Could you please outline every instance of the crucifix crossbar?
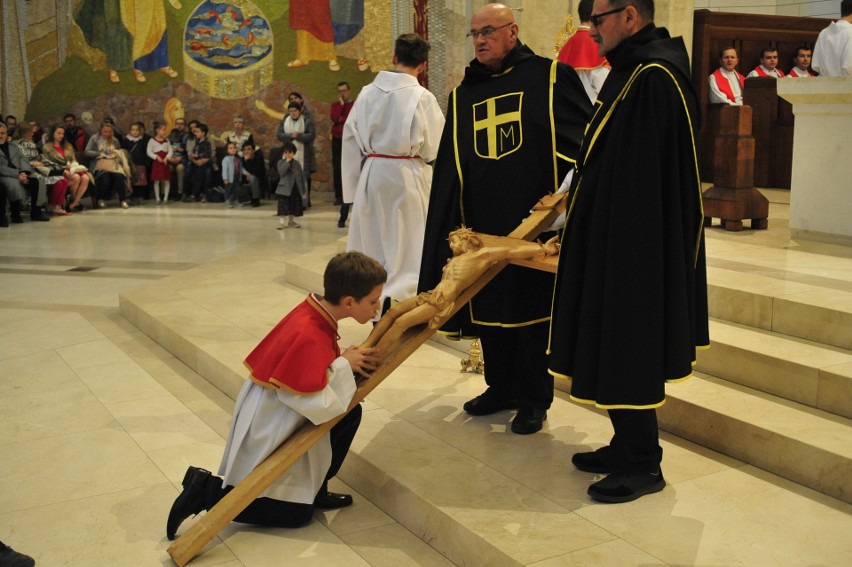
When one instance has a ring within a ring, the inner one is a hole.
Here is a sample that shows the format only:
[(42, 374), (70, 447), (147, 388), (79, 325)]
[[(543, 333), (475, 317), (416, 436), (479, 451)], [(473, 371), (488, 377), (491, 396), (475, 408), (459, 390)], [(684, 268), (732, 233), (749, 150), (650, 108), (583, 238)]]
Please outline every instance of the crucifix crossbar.
[[(170, 546), (167, 550), (175, 563), (182, 567), (192, 560), (216, 535), (316, 443), (342, 418), (344, 414), (317, 426), (308, 421), (303, 425)], [(359, 403), (433, 334), (434, 330), (424, 323), (407, 329), (398, 342), (383, 353), (381, 365), (369, 379), (359, 379), (356, 392), (351, 402), (349, 410)], [(485, 245), (513, 246), (529, 243), (554, 222), (565, 209), (565, 194), (545, 196), (533, 209), (531, 215), (506, 237), (481, 235)], [(509, 263), (513, 263), (555, 273), (555, 256), (542, 259), (501, 261), (493, 265), (460, 294), (453, 310), (442, 317), (445, 322), (461, 308)]]

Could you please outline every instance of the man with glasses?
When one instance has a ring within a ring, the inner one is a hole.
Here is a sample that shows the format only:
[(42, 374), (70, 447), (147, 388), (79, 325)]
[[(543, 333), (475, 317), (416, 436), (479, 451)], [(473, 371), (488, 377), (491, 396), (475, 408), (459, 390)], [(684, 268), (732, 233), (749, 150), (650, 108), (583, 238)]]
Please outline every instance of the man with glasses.
[[(449, 95), (448, 114), (435, 166), (418, 291), (431, 290), (440, 282), (443, 268), (451, 253), (447, 240), (449, 232), (463, 224), (475, 231), (504, 236), (516, 228), (542, 196), (555, 192), (574, 164), (591, 105), (577, 74), (568, 66), (534, 54), (518, 37), (519, 29), (510, 8), (501, 4), (488, 4), (472, 15), (470, 31), (475, 57), (467, 68), (462, 83)], [(463, 404), (466, 412), (477, 417), (509, 409), (519, 409), (510, 426), (515, 434), (531, 434), (541, 429), (553, 397), (553, 379), (547, 372), (546, 345), (554, 278), (551, 274), (509, 265), (440, 331), (454, 337), (480, 337), (486, 362), (485, 379), (488, 388), (483, 394)]]
[(559, 257), (550, 340), (550, 373), (571, 379), (571, 399), (608, 410), (615, 434), (609, 444), (593, 452), (576, 453), (571, 460), (580, 471), (609, 475), (588, 487), (590, 497), (603, 502), (628, 502), (664, 488), (656, 411), (665, 401), (665, 382), (689, 378), (698, 347), (709, 344), (701, 187), (696, 164), (695, 137), (699, 109), (691, 83), (689, 59), (682, 38), (671, 38), (665, 29), (654, 27), (654, 0), (595, 0), (591, 34), (612, 67), (598, 98), (600, 105), (587, 128), (571, 189), (572, 198)]

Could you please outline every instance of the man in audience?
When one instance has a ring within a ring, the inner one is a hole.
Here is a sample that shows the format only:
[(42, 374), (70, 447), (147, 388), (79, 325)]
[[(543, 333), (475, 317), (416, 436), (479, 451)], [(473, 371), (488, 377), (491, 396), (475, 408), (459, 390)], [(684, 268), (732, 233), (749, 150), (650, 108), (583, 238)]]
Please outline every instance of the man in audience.
[(7, 134), (9, 138), (12, 138), (17, 127), (17, 119), (14, 115), (8, 114), (3, 121), (7, 127)]
[(38, 182), (32, 174), (31, 166), (17, 145), (9, 142), (8, 127), (0, 121), (0, 200), (0, 228), (9, 226), (5, 213), (6, 202), (7, 198), (9, 202), (12, 223), (19, 224), (23, 222), (21, 214), (23, 206), (23, 201), (29, 192), (31, 200), (31, 221), (49, 221), (49, 217), (45, 215), (41, 208), (46, 202), (46, 187)]
[(797, 48), (794, 58), (794, 66), (788, 74), (788, 77), (797, 78), (805, 78), (814, 76), (816, 75), (809, 70), (811, 64), (812, 56), (812, 50), (808, 47), (803, 45)]
[(334, 204), (341, 207), (339, 216), (338, 227), (343, 228), (349, 212), (349, 204), (343, 202), (342, 193), (341, 167), (343, 127), (354, 104), (351, 98), (350, 85), (346, 82), (341, 82), (337, 84), (338, 100), (332, 104), (331, 109), (332, 126), (331, 131), (334, 193), (335, 197)]
[(842, 0), (840, 7), (841, 18), (821, 31), (815, 45), (812, 65), (814, 70), (822, 76), (847, 76), (852, 75), (852, 0)]
[(65, 136), (69, 143), (72, 144), (77, 155), (82, 155), (85, 150), (85, 147), (88, 140), (86, 133), (82, 128), (78, 126), (76, 116), (72, 113), (68, 113), (62, 118), (65, 125)]
[(761, 58), (761, 63), (747, 75), (747, 79), (756, 77), (765, 78), (782, 78), (786, 76), (782, 70), (777, 68), (778, 62), (778, 52), (777, 48), (772, 47), (768, 47), (763, 50)]
[(251, 206), (256, 208), (260, 206), (261, 188), (266, 186), (266, 170), (262, 154), (250, 143), (246, 142), (242, 148), (242, 153), (243, 167), (249, 174), (244, 181), (250, 185), (251, 191)]
[(736, 49), (730, 47), (722, 50), (719, 57), (720, 67), (708, 77), (709, 89), (709, 102), (733, 105), (742, 105), (742, 94), (745, 77), (735, 70), (738, 64), (738, 55)]
[(191, 195), (185, 194), (183, 200), (185, 202), (193, 200), (202, 202), (206, 200), (206, 191), (210, 186), (213, 169), (212, 164), (213, 152), (211, 142), (207, 139), (209, 128), (205, 123), (199, 123), (194, 131), (196, 140), (193, 149), (189, 155), (189, 159), (193, 166), (191, 171), (189, 192), (190, 190)]
[(178, 199), (182, 198), (184, 191), (186, 168), (188, 159), (186, 145), (190, 135), (187, 129), (186, 119), (178, 117), (175, 121), (175, 126), (169, 134), (168, 139), (172, 149), (172, 155), (169, 159), (169, 163), (177, 181), (178, 195)]

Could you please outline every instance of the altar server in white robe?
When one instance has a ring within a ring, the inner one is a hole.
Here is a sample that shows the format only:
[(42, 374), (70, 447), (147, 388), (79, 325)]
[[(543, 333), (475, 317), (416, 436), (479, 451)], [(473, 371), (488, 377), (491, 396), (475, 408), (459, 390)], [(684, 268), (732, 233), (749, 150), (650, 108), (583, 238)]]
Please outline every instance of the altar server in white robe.
[(338, 320), (350, 317), (363, 324), (371, 320), (380, 309), (380, 296), (387, 273), (379, 263), (359, 252), (352, 251), (336, 255), (328, 264), (324, 277), (324, 296), (311, 294), (276, 325), (244, 361), (251, 372), (237, 399), (231, 428), (219, 471), (221, 478), (203, 469), (190, 466), (183, 480), (183, 490), (173, 504), (167, 520), (167, 537), (173, 540), (180, 524), (190, 516), (210, 509), (308, 421), (318, 425), (344, 415), (330, 430), (234, 519), (238, 522), (278, 527), (299, 527), (309, 522), (315, 509), (341, 508), (353, 504), (351, 495), (329, 492), (327, 483), (338, 471), (348, 451), (361, 419), (361, 407), (357, 403), (349, 410), (356, 388), (354, 372), (368, 377), (378, 366), (379, 356), (376, 349), (350, 347), (342, 354), (338, 345)]
[(416, 295), (426, 218), (428, 210), (432, 176), (432, 163), (436, 157), (445, 119), (434, 95), (418, 83), (417, 76), (425, 69), (430, 45), (417, 34), (403, 34), (395, 41), (394, 70), (380, 72), (374, 81), (361, 91), (344, 126), (342, 146), (342, 187), (344, 202), (354, 204), (348, 235), (348, 249), (360, 251), (380, 262), (388, 272), (388, 280), (383, 293), (383, 311), (390, 306), (389, 298), (398, 301)]

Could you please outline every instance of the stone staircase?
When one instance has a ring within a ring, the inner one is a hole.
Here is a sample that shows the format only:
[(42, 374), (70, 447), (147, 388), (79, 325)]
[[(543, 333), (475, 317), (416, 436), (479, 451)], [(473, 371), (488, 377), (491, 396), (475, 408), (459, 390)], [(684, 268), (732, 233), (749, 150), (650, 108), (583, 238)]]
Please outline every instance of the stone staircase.
[[(601, 412), (569, 402), (566, 393), (569, 384), (557, 381), (558, 392), (545, 431), (527, 438), (506, 433), (509, 413), (473, 419), (458, 410), (463, 402), (482, 390), (482, 379), (460, 374), (458, 361), (466, 352), (464, 343), (452, 343), (436, 337), (418, 350), (366, 400), (363, 424), (339, 478), (457, 565), (530, 565), (610, 541), (613, 535), (585, 517), (590, 503), (585, 494), (591, 475), (572, 470), (570, 454), (598, 446), (610, 436), (608, 420)], [(750, 464), (837, 499), (841, 510), (852, 498), (852, 282), (822, 272), (821, 261), (852, 274), (852, 254), (813, 255), (814, 270), (784, 271), (784, 255), (799, 255), (796, 265), (808, 265), (808, 252), (770, 251), (765, 265), (744, 266), (736, 260), (737, 248), (751, 245), (723, 240), (709, 242), (708, 257), (712, 347), (699, 354), (694, 379), (669, 387), (667, 403), (658, 411), (667, 453), (664, 469), (670, 485), (697, 475), (677, 469), (686, 459), (677, 453), (696, 444), (731, 457), (726, 466)], [(211, 336), (194, 338), (181, 329), (178, 306), (146, 306), (154, 295), (144, 289), (121, 296), (121, 309), (124, 316), (233, 398), (245, 377), (238, 357), (256, 342), (242, 330), (222, 331), (229, 323), (210, 306), (207, 314), (196, 314)], [(322, 267), (343, 246), (339, 243), (317, 248), (311, 254), (287, 259), (285, 278), (270, 278), (269, 290), (284, 284), (296, 298), (299, 290), (320, 291)], [(357, 342), (364, 330), (342, 325), (343, 343)], [(205, 286), (205, 267), (182, 277)], [(229, 264), (231, 272), (258, 273), (247, 258), (245, 268)], [(222, 277), (210, 271), (211, 283)], [(718, 455), (709, 466), (719, 466)]]
[[(662, 429), (852, 504), (852, 401), (852, 292), (827, 288), (810, 283), (789, 283), (766, 276), (740, 273), (710, 266), (708, 280), (711, 348), (699, 351), (694, 379), (668, 388), (667, 403), (658, 411)], [(321, 273), (306, 272), (303, 265), (288, 265), (287, 278), (291, 284), (311, 289), (321, 285)], [(466, 342), (447, 341), (436, 336), (437, 342), (466, 354)], [(557, 388), (567, 392), (570, 384), (557, 381)]]

